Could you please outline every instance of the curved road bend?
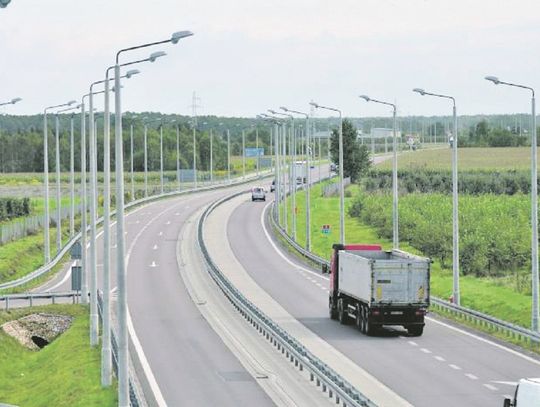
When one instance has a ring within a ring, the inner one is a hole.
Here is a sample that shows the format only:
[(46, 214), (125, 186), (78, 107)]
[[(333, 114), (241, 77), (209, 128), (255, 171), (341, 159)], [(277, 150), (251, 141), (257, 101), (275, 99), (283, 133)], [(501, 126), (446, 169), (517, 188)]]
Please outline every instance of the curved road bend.
[[(177, 241), (187, 219), (205, 205), (235, 191), (249, 189), (250, 184), (221, 190), (202, 192), (154, 202), (129, 213), (125, 221), (126, 239), (126, 251), (128, 255), (128, 295), (129, 309), (134, 329), (166, 405), (173, 406), (229, 406), (234, 407), (244, 405), (269, 406), (275, 404), (247, 371), (203, 317), (189, 295), (178, 269), (176, 253)], [(102, 271), (103, 234), (98, 239), (98, 274)], [(113, 298), (116, 285), (114, 275), (115, 253), (114, 246), (111, 254)], [(55, 291), (70, 290), (70, 278), (60, 284), (56, 283)], [(111, 242), (116, 241), (113, 231)]]
[(368, 337), (361, 334), (352, 326), (342, 326), (328, 318), (328, 279), (319, 272), (301, 264), (291, 255), (278, 251), (265, 232), (270, 230), (268, 224), (262, 225), (262, 216), (269, 204), (252, 202), (246, 194), (243, 199), (237, 199), (238, 205), (228, 222), (227, 234), (235, 256), (259, 285), (303, 324), (390, 388), (417, 407), (446, 406), (495, 406), (502, 405), (503, 396), (512, 393), (516, 382), (522, 377), (537, 377), (540, 369), (540, 362), (536, 359), (445, 324), (430, 316), (423, 337), (408, 337), (405, 330), (387, 330), (380, 337)]

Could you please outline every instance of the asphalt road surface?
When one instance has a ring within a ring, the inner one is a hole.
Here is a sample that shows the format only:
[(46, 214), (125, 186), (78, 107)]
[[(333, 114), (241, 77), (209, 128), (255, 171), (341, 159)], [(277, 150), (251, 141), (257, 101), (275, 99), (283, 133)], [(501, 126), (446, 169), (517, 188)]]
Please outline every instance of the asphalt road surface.
[(365, 337), (353, 326), (342, 326), (328, 317), (328, 281), (325, 275), (300, 263), (288, 254), (278, 254), (276, 245), (271, 243), (265, 229), (270, 230), (267, 224), (263, 227), (262, 220), (268, 204), (244, 200), (237, 208), (229, 219), (227, 232), (231, 246), (238, 260), (260, 286), (303, 324), (412, 404), (419, 407), (444, 406), (501, 406), (505, 395), (513, 394), (516, 381), (524, 377), (539, 377), (540, 363), (537, 359), (447, 324), (433, 317), (429, 318), (422, 337), (409, 337), (403, 329), (387, 329), (378, 337)]

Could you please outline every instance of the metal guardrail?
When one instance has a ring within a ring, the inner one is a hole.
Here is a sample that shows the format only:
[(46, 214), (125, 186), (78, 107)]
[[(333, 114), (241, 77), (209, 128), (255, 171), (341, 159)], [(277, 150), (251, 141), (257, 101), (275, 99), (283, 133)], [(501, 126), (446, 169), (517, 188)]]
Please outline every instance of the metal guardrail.
[(245, 192), (240, 192), (216, 201), (206, 209), (199, 220), (198, 227), (198, 242), (207, 266), (208, 272), (232, 304), (250, 324), (283, 354), (292, 363), (301, 371), (305, 369), (309, 372), (311, 382), (315, 381), (317, 387), (320, 387), (323, 392), (328, 392), (328, 396), (335, 399), (335, 403), (343, 406), (358, 407), (376, 407), (375, 403), (368, 398), (331, 368), (314, 355), (295, 338), (289, 334), (251, 302), (233, 285), (213, 261), (205, 245), (203, 229), (204, 223), (211, 212), (218, 206), (231, 199)]
[[(17, 287), (27, 283), (47, 273), (58, 264), (76, 242), (80, 240), (81, 236), (81, 232), (79, 232), (68, 241), (64, 246), (49, 263), (24, 276), (17, 279), (0, 284), (0, 290)], [(230, 183), (224, 183), (192, 189), (187, 189), (179, 191), (174, 191), (147, 197), (132, 201), (125, 205), (125, 209), (130, 209), (140, 205), (163, 199), (170, 197), (199, 192), (209, 190), (218, 189), (250, 182), (258, 178), (256, 174), (251, 174), (244, 178), (240, 178)], [(269, 171), (261, 171), (259, 177), (264, 178), (272, 173)], [(104, 221), (102, 216), (96, 221), (98, 226)], [(111, 211), (111, 217), (115, 216), (116, 211)]]
[[(129, 387), (129, 405), (135, 407), (143, 407), (147, 405), (146, 401), (144, 397), (144, 393), (134, 373), (130, 362), (128, 383)], [(111, 348), (112, 364), (115, 376), (118, 376), (118, 349), (114, 326), (111, 324)], [(103, 308), (102, 292), (98, 290), (98, 315), (102, 320), (102, 306)]]
[(31, 306), (32, 308), (34, 300), (41, 299), (50, 299), (52, 304), (55, 304), (57, 299), (62, 298), (71, 298), (74, 305), (80, 296), (80, 292), (70, 291), (72, 292), (56, 292), (34, 293), (13, 294), (5, 295), (0, 296), (0, 301), (5, 303), (4, 309), (7, 311), (10, 307), (10, 305), (13, 301), (28, 300), (30, 308)]
[[(494, 317), (466, 307), (460, 306), (436, 297), (430, 296), (432, 307), (438, 310), (446, 312), (463, 320), (470, 323), (505, 335), (510, 338), (526, 342), (533, 346), (540, 347), (540, 333), (531, 330), (499, 319)], [(314, 263), (322, 267), (323, 265), (330, 266), (329, 262), (325, 259), (310, 252), (305, 249), (292, 239), (283, 228), (279, 225), (273, 215), (269, 215), (272, 221), (272, 225), (278, 232), (282, 238), (302, 256)], [(273, 203), (271, 213), (275, 215), (274, 205)]]

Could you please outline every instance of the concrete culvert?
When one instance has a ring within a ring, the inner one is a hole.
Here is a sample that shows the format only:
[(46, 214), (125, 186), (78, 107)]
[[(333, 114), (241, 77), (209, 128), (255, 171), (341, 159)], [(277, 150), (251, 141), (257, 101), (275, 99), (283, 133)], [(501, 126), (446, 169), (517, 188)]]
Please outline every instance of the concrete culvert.
[(48, 345), (49, 343), (47, 340), (39, 336), (35, 336), (35, 335), (31, 337), (31, 339), (34, 343), (37, 346), (41, 349)]

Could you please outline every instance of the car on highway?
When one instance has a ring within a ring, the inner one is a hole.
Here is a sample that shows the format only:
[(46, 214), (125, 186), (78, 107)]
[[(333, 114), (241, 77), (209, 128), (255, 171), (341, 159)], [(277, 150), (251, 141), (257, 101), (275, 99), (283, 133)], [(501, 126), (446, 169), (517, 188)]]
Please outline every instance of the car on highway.
[(515, 393), (513, 398), (505, 397), (503, 407), (535, 407), (540, 406), (540, 378), (528, 378), (526, 379), (521, 379), (518, 384), (516, 388)]
[(265, 191), (263, 187), (253, 187), (251, 191), (252, 199), (252, 201), (260, 200), (265, 201), (266, 199), (265, 195)]
[(274, 180), (273, 180), (270, 187), (270, 192), (274, 192), (275, 190), (275, 185), (276, 181)]

